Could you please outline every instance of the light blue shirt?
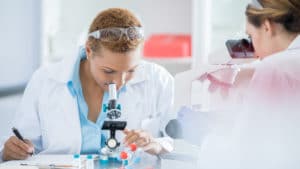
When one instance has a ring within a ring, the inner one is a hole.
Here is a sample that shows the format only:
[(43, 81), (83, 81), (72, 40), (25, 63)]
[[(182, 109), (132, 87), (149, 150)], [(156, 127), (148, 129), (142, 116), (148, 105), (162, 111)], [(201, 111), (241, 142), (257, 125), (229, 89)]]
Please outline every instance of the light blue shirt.
[[(98, 117), (96, 123), (93, 122), (88, 119), (88, 106), (85, 100), (82, 89), (79, 73), (80, 67), (80, 63), (81, 61), (86, 59), (86, 56), (84, 48), (80, 48), (79, 56), (74, 67), (73, 78), (72, 76), (70, 80), (67, 84), (70, 91), (73, 97), (76, 97), (78, 106), (80, 120), (81, 126), (82, 139), (81, 150), (81, 154), (92, 154), (99, 153), (100, 149), (105, 146), (105, 142), (107, 135), (107, 131), (104, 131), (101, 129), (105, 119), (106, 119), (106, 114), (103, 110), (103, 105), (99, 116)], [(105, 92), (103, 98), (103, 103), (107, 104), (108, 100), (108, 94), (109, 93)]]

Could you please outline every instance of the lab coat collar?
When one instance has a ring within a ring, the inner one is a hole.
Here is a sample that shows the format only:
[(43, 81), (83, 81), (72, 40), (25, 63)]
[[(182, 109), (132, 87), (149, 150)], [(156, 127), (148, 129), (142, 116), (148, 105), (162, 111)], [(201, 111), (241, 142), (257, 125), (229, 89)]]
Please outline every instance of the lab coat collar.
[(288, 48), (288, 50), (299, 49), (300, 47), (300, 35), (298, 35), (290, 45)]
[[(69, 83), (73, 76), (73, 72), (75, 68), (78, 57), (81, 57), (82, 47), (77, 54), (73, 55), (73, 57), (67, 57), (60, 62), (53, 65), (53, 66), (54, 67), (49, 69), (49, 74), (50, 78), (59, 82), (67, 84)], [(138, 66), (134, 76), (126, 85), (133, 85), (138, 84), (142, 82), (146, 81), (150, 79), (150, 72), (147, 72), (148, 69), (146, 68), (147, 64), (145, 61), (141, 61), (140, 65)]]
[(267, 57), (262, 59), (261, 62), (261, 63), (266, 62), (271, 62), (275, 59), (277, 58), (281, 58), (283, 53), (293, 50), (299, 50), (300, 48), (300, 35), (298, 35), (291, 43), (286, 50), (276, 53), (273, 54)]
[(48, 71), (50, 78), (58, 82), (67, 84), (70, 80), (71, 78), (72, 80), (73, 73), (76, 63), (78, 57), (72, 57), (75, 56), (79, 56), (77, 55), (79, 54), (67, 57), (66, 57), (61, 61), (59, 63), (55, 63), (55, 64), (49, 66)]

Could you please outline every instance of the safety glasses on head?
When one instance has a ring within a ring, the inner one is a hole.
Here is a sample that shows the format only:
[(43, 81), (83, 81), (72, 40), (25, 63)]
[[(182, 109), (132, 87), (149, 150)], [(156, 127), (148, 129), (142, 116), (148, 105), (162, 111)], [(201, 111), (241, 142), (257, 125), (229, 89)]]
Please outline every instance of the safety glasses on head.
[(131, 27), (125, 28), (115, 27), (111, 27), (113, 28), (108, 28), (97, 30), (88, 34), (88, 37), (92, 37), (99, 40), (106, 42), (120, 41), (121, 40), (123, 36), (127, 37), (127, 40), (142, 40), (144, 37), (144, 29), (143, 31), (142, 27)]

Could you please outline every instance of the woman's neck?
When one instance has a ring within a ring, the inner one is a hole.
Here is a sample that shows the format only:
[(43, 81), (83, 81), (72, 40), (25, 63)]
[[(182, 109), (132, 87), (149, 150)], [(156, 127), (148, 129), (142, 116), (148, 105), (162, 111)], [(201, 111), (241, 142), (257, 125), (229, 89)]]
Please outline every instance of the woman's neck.
[(295, 40), (298, 35), (299, 34), (283, 34), (278, 43), (280, 44), (278, 45), (282, 47), (282, 50), (287, 50), (293, 41)]
[(281, 35), (277, 35), (277, 37), (273, 39), (271, 43), (273, 42), (272, 46), (272, 50), (271, 54), (268, 55), (264, 57), (260, 58), (260, 59), (264, 60), (263, 59), (267, 58), (273, 54), (281, 52), (287, 50), (291, 44), (296, 38), (298, 35), (299, 34), (284, 33), (279, 34)]

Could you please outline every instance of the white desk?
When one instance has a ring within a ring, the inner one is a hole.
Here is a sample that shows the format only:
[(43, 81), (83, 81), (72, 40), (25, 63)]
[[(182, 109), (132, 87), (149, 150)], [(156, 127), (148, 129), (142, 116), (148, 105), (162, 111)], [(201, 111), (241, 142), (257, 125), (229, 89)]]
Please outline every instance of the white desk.
[(161, 169), (190, 169), (195, 168), (196, 164), (197, 166), (199, 151), (200, 153), (200, 147), (193, 145), (183, 140), (175, 140), (174, 145), (174, 150), (172, 153), (161, 156), (162, 160), (161, 161)]
[[(179, 169), (194, 168), (196, 165), (200, 148), (196, 146), (190, 144), (182, 140), (175, 140), (175, 148), (173, 152), (169, 154), (162, 155), (161, 158), (161, 169)], [(0, 164), (0, 167), (9, 166), (10, 168), (13, 166), (20, 166), (20, 164), (54, 164), (67, 165), (71, 165), (73, 161), (73, 155), (38, 155), (36, 156), (30, 157), (29, 159), (25, 160), (11, 161)]]

